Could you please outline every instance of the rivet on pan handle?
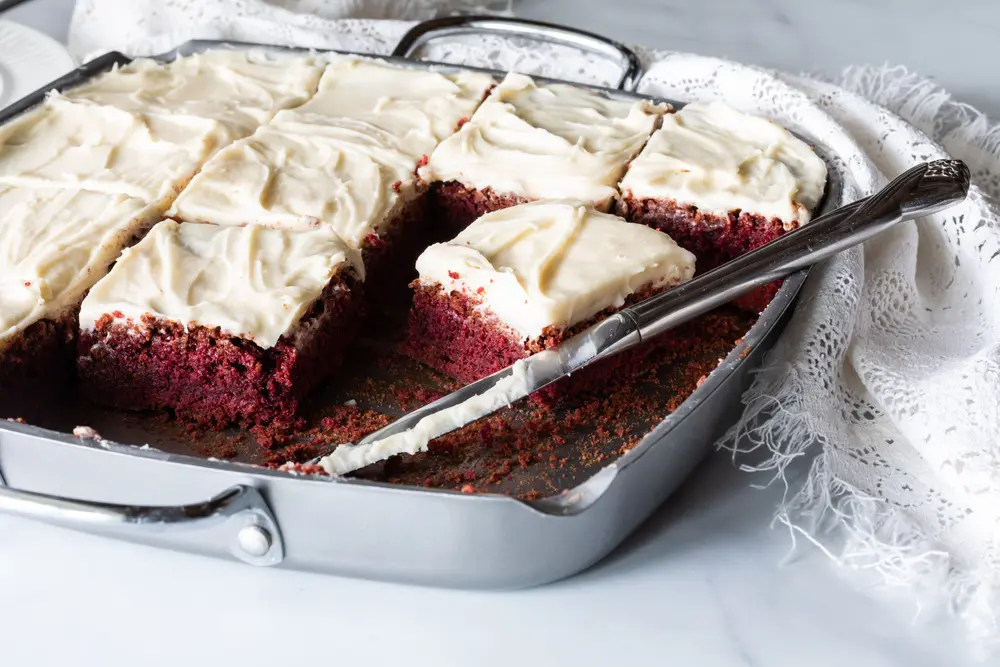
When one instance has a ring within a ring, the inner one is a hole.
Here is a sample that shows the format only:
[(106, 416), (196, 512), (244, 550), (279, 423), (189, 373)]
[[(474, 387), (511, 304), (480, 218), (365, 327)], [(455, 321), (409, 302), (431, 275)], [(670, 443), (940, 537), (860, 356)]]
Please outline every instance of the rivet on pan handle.
[(6, 513), (73, 528), (88, 526), (103, 526), (128, 531), (158, 532), (203, 528), (224, 524), (228, 538), (228, 548), (235, 557), (249, 564), (261, 566), (277, 565), (284, 559), (284, 548), (278, 524), (264, 499), (257, 489), (244, 485), (236, 485), (203, 502), (173, 506), (146, 506), (124, 505), (78, 500), (8, 488), (0, 476), (0, 512)]
[(408, 57), (418, 48), (432, 39), (454, 35), (484, 33), (531, 38), (541, 41), (574, 47), (619, 61), (623, 71), (617, 86), (620, 90), (632, 91), (643, 76), (643, 68), (637, 55), (625, 45), (593, 33), (544, 22), (489, 16), (450, 16), (424, 21), (411, 28), (401, 39), (392, 53), (393, 57)]

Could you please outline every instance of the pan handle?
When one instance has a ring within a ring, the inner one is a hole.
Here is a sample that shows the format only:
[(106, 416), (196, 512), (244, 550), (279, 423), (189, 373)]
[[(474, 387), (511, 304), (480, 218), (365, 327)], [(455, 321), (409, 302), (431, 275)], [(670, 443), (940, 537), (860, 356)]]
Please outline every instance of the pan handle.
[(276, 565), (284, 559), (284, 548), (277, 522), (260, 492), (251, 486), (236, 485), (203, 502), (173, 506), (145, 506), (123, 505), (79, 500), (13, 489), (4, 485), (0, 476), (0, 512), (24, 517), (74, 528), (89, 526), (119, 527), (128, 531), (172, 531), (206, 527), (226, 523), (229, 539), (229, 549), (235, 557), (249, 564), (263, 566)]
[(448, 16), (421, 22), (409, 30), (399, 41), (392, 53), (395, 57), (410, 57), (415, 50), (432, 39), (454, 35), (487, 33), (530, 38), (545, 42), (575, 47), (585, 51), (605, 56), (620, 63), (623, 72), (616, 88), (632, 92), (643, 75), (643, 68), (637, 55), (628, 47), (618, 42), (593, 33), (554, 24), (537, 21), (489, 16)]

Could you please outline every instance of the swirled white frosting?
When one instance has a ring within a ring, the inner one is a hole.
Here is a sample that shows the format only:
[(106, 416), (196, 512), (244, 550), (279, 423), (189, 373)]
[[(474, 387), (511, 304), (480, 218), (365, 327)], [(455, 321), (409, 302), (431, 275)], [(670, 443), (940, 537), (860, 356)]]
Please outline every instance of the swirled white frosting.
[(446, 291), (459, 290), (482, 304), (483, 310), (526, 338), (537, 337), (549, 326), (566, 329), (610, 307), (621, 307), (628, 296), (647, 287), (669, 286), (689, 280), (694, 274), (695, 258), (665, 234), (645, 226), (631, 223), (575, 201), (539, 201), (499, 210), (479, 218), (453, 240), (430, 246), (416, 261), (421, 284), (442, 286)]
[(209, 156), (233, 138), (224, 125), (213, 120), (161, 114), (132, 113), (112, 107), (73, 102), (54, 94), (40, 107), (0, 127), (0, 185), (81, 189), (132, 196), (153, 203), (167, 204)]
[(526, 76), (511, 72), (494, 90), (460, 131), (441, 143), (419, 173), (425, 181), (457, 181), (468, 187), (531, 198), (570, 198), (605, 206), (616, 196), (618, 183), (629, 160), (637, 154), (649, 137), (666, 107), (656, 107), (646, 102), (612, 99), (601, 93), (565, 84), (538, 84)]
[(320, 295), (335, 274), (350, 267), (357, 257), (327, 226), (308, 230), (275, 230), (256, 226), (230, 227), (170, 221), (159, 222), (139, 244), (125, 251), (108, 275), (93, 287), (81, 305), (80, 329), (92, 329), (100, 318), (107, 314), (139, 324), (144, 315), (192, 326), (218, 327), (225, 333), (251, 340), (264, 349), (273, 347), (283, 335), (291, 331)]
[(455, 132), (459, 123), (471, 116), (495, 82), (489, 74), (468, 71), (452, 73), (396, 66), (380, 60), (333, 55), (320, 81), (317, 93), (306, 103), (296, 108), (280, 112), (275, 118), (276, 123), (324, 124), (332, 119), (348, 118), (368, 123), (380, 130), (391, 134), (407, 145), (407, 152), (420, 156), (428, 155), (438, 143)]
[(38, 320), (59, 317), (77, 305), (85, 292), (104, 275), (131, 238), (153, 222), (160, 211), (134, 198), (75, 190), (0, 188), (0, 332), (0, 346)]
[(217, 49), (163, 63), (148, 59), (139, 59), (111, 71), (65, 93), (68, 98), (116, 107), (125, 111), (142, 113), (151, 112), (188, 115), (217, 120), (229, 126), (237, 136), (245, 136), (270, 119), (278, 110), (303, 104), (316, 90), (322, 69), (313, 57), (296, 56), (277, 58), (255, 51)]
[(722, 102), (690, 103), (676, 113), (667, 115), (644, 149), (631, 164), (621, 184), (623, 194), (642, 199), (671, 199), (683, 205), (692, 205), (705, 212), (723, 215), (735, 210), (777, 218), (787, 224), (808, 221), (812, 209), (820, 202), (825, 186), (827, 171), (825, 164), (807, 144), (782, 127), (763, 118), (744, 113)]
[(255, 134), (226, 148), (208, 162), (174, 204), (170, 214), (184, 220), (228, 224), (257, 224), (288, 228), (304, 228), (320, 223), (329, 225), (352, 247), (359, 248), (369, 234), (382, 232), (396, 214), (416, 194), (416, 166), (440, 139), (453, 133), (461, 119), (470, 115), (494, 81), (488, 75), (475, 73), (448, 74), (396, 67), (377, 60), (334, 56), (320, 82), (317, 94), (301, 107), (279, 112), (270, 124), (260, 128)]
[(284, 124), (263, 126), (253, 135), (224, 149), (211, 159), (176, 200), (169, 214), (178, 219), (228, 225), (253, 224), (292, 229), (307, 228), (321, 224), (331, 227), (353, 248), (359, 248), (369, 233), (379, 233), (392, 218), (397, 207), (410, 199), (414, 185), (414, 171), (419, 157), (408, 151), (405, 143), (365, 122), (348, 119), (330, 120), (329, 124), (312, 126)]

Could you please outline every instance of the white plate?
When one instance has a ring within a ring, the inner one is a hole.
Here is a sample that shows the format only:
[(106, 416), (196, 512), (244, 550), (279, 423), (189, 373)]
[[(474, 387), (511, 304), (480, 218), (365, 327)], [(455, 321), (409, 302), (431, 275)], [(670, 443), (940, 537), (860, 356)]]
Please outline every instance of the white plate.
[(0, 108), (6, 107), (76, 67), (76, 63), (65, 47), (46, 35), (16, 23), (0, 20)]

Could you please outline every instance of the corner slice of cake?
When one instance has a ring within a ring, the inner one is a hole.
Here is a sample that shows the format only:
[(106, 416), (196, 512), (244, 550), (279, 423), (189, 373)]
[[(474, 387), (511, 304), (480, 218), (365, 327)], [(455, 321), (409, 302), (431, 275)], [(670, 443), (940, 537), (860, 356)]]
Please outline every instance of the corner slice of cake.
[(410, 151), (422, 158), (429, 155), (438, 143), (453, 134), (476, 110), (496, 82), (490, 74), (468, 71), (446, 72), (430, 69), (402, 67), (376, 59), (330, 54), (328, 64), (319, 83), (317, 93), (303, 105), (277, 114), (274, 122), (317, 125), (348, 119), (365, 122), (407, 144)]
[[(824, 194), (827, 176), (827, 166), (809, 145), (784, 128), (768, 120), (738, 110), (722, 102), (700, 102), (686, 105), (676, 113), (667, 115), (639, 156), (633, 161), (621, 183), (621, 197), (617, 209), (622, 216), (665, 232), (698, 257), (699, 270), (709, 270), (777, 238), (787, 231), (807, 222)], [(737, 298), (735, 305), (754, 312), (763, 311), (782, 284), (778, 281)]]
[(300, 230), (215, 226), (166, 220), (156, 225), (142, 242), (126, 251), (108, 275), (91, 289), (81, 308), (77, 368), (84, 394), (96, 402), (124, 409), (170, 409), (183, 418), (211, 426), (293, 424), (301, 398), (335, 371), (360, 324), (359, 302), (353, 270), (357, 257), (328, 227)]
[[(596, 210), (593, 206), (571, 201), (541, 201), (514, 206), (482, 216), (451, 241), (430, 246), (417, 260), (418, 279), (411, 285), (415, 291), (405, 349), (410, 356), (463, 382), (472, 382), (508, 366), (519, 359), (554, 346), (620, 308), (690, 279), (695, 271), (695, 257), (663, 233)], [(572, 376), (580, 381), (592, 368)]]
[(824, 194), (828, 168), (809, 145), (784, 128), (764, 118), (744, 113), (722, 102), (690, 103), (675, 113), (667, 115), (639, 156), (632, 162), (620, 185), (622, 196), (617, 210), (630, 220), (661, 229), (699, 256), (699, 269), (710, 268), (761, 245), (808, 221)]
[(72, 371), (79, 305), (88, 289), (106, 274), (123, 249), (143, 234), (163, 212), (134, 198), (75, 190), (41, 189), (20, 189), (0, 187), (0, 393), (59, 388)]
[(115, 107), (133, 113), (156, 113), (192, 116), (219, 121), (232, 130), (235, 137), (248, 136), (259, 126), (269, 121), (277, 111), (302, 104), (315, 93), (323, 69), (312, 56), (274, 56), (258, 50), (217, 49), (163, 63), (147, 58), (141, 58), (112, 70), (65, 93), (68, 99)]
[(418, 174), (433, 186), (438, 215), (453, 234), (486, 212), (536, 199), (575, 199), (608, 210), (617, 194), (617, 185), (631, 159), (638, 154), (669, 107), (642, 101), (609, 97), (604, 93), (570, 85), (538, 83), (526, 76), (510, 72), (459, 131), (438, 146)]
[(125, 195), (166, 207), (206, 160), (232, 138), (225, 126), (213, 120), (151, 113), (133, 113), (110, 107), (73, 102), (55, 94), (38, 107), (0, 127), (0, 186), (59, 187)]

